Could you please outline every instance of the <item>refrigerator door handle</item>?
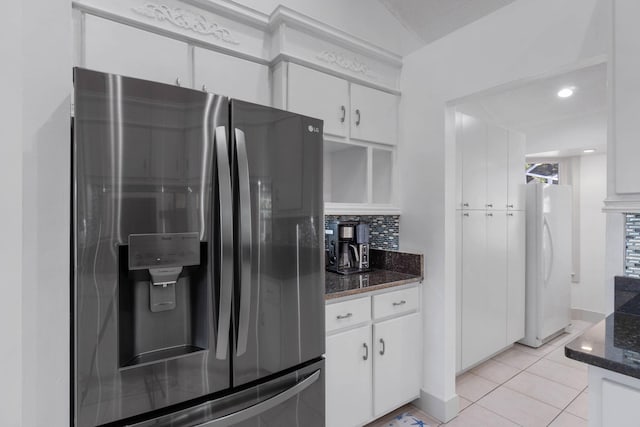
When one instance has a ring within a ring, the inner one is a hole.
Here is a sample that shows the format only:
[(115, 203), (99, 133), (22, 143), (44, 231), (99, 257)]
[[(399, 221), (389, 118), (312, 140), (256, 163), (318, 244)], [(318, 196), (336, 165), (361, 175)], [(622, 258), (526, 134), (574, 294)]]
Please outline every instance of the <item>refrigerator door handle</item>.
[(551, 231), (549, 223), (546, 216), (544, 216), (544, 222), (543, 226), (548, 237), (549, 247), (549, 261), (547, 265), (547, 270), (545, 274), (544, 281), (544, 286), (546, 287), (548, 283), (551, 276), (553, 270), (554, 254), (553, 240)]
[(236, 128), (235, 133), (236, 142), (235, 147), (236, 151), (235, 156), (237, 164), (238, 180), (239, 214), (240, 224), (239, 230), (240, 238), (240, 249), (240, 299), (236, 355), (239, 356), (246, 352), (247, 346), (249, 327), (249, 314), (251, 297), (252, 271), (251, 267), (252, 259), (252, 241), (250, 185), (245, 133), (241, 130)]
[(216, 154), (216, 164), (218, 187), (219, 216), (220, 220), (219, 225), (220, 277), (219, 315), (218, 324), (218, 332), (216, 350), (216, 358), (222, 360), (227, 358), (229, 338), (233, 284), (233, 205), (231, 191), (231, 178), (226, 129), (223, 125), (215, 128), (214, 139)]
[(289, 399), (299, 394), (309, 387), (319, 379), (321, 371), (317, 370), (312, 374), (293, 386), (270, 398), (240, 411), (200, 424), (199, 427), (224, 427), (233, 425), (254, 417), (275, 407), (283, 403)]

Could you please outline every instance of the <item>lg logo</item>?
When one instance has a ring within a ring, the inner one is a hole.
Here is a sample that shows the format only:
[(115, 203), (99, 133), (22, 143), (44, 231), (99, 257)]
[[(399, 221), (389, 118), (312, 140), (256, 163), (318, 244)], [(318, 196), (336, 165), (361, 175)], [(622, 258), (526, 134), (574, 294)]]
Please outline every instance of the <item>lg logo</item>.
[(308, 125), (308, 131), (312, 133), (319, 133), (320, 131), (318, 127), (315, 127), (311, 125)]

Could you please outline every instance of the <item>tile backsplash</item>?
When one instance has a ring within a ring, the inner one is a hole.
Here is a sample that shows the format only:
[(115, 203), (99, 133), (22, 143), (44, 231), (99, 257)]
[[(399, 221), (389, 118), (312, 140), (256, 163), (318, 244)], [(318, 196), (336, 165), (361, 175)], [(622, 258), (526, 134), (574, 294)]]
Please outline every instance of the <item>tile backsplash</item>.
[(360, 221), (369, 224), (370, 230), (370, 246), (372, 249), (391, 250), (397, 251), (399, 248), (399, 237), (400, 215), (342, 215), (338, 216), (334, 215), (325, 215), (325, 229), (329, 221)]
[(626, 214), (625, 223), (625, 276), (640, 278), (640, 214)]

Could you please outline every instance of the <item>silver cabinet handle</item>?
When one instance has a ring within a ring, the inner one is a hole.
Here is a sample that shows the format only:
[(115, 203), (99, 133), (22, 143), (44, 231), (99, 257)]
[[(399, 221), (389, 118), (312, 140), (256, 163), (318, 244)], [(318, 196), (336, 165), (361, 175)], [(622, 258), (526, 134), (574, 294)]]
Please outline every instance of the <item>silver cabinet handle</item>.
[(492, 217), (493, 215), (493, 213), (488, 213), (486, 214), (488, 217)]
[(392, 305), (395, 306), (400, 306), (406, 304), (406, 301), (404, 300), (402, 300), (398, 302), (393, 302)]
[(507, 206), (506, 204), (507, 208), (514, 208), (514, 205), (512, 204), (507, 204)]
[(507, 213), (507, 216), (513, 217), (515, 215), (512, 213)]
[(356, 122), (355, 121), (356, 126), (360, 126), (359, 125), (361, 121), (361, 117), (360, 110), (356, 108), (355, 113), (357, 117)]
[(205, 84), (203, 84), (202, 87), (202, 91), (207, 92), (207, 88)]
[(464, 213), (463, 216), (468, 217), (471, 215), (468, 213)]
[[(219, 309), (218, 332), (216, 348), (216, 358), (222, 360), (227, 359), (233, 288), (233, 220), (231, 186), (231, 177), (228, 151), (226, 127), (220, 126), (215, 128), (214, 137), (216, 170), (217, 168), (219, 214), (218, 233), (220, 237), (219, 241), (220, 283)], [(209, 96), (209, 100), (213, 100), (213, 96)]]
[(175, 84), (180, 87), (181, 85), (181, 81), (180, 77), (177, 77), (175, 81)]
[(344, 123), (346, 119), (346, 109), (344, 105), (341, 105), (340, 110), (341, 108), (342, 115), (340, 121), (342, 123)]
[(363, 356), (363, 360), (368, 360), (369, 355), (369, 351), (368, 347), (366, 343), (363, 343), (363, 346), (365, 350), (365, 355)]
[(291, 398), (299, 394), (316, 382), (320, 377), (320, 371), (318, 370), (300, 382), (288, 389), (268, 399), (242, 410), (198, 425), (200, 427), (223, 427), (234, 425), (246, 420), (250, 419), (275, 407), (280, 405)]
[(239, 194), (239, 207), (240, 215), (238, 228), (240, 235), (240, 246), (238, 250), (240, 253), (241, 266), (240, 271), (240, 303), (238, 327), (238, 339), (236, 352), (238, 356), (246, 352), (248, 337), (249, 325), (252, 279), (251, 263), (252, 259), (252, 226), (251, 222), (252, 214), (248, 161), (245, 133), (242, 130), (235, 128), (235, 152)]
[(381, 343), (382, 347), (382, 348), (379, 352), (380, 355), (384, 355), (385, 353), (385, 342), (382, 338), (378, 341)]
[(350, 313), (348, 313), (344, 315), (338, 315), (335, 317), (339, 320), (345, 319), (349, 318), (353, 316), (353, 314), (349, 312)]
[(469, 207), (469, 203), (463, 203), (463, 207)]
[(493, 206), (493, 204), (486, 204), (486, 207), (492, 208)]

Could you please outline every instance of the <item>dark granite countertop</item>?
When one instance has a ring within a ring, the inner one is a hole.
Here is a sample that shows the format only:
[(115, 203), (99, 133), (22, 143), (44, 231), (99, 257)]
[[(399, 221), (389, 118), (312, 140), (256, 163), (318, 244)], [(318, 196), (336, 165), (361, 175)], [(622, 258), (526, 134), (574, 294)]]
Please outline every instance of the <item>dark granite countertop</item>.
[(342, 275), (330, 272), (326, 272), (325, 281), (325, 299), (328, 300), (361, 293), (402, 285), (415, 282), (422, 280), (422, 276), (381, 269), (374, 269), (369, 272), (365, 273), (349, 275)]
[(570, 358), (602, 368), (640, 379), (640, 280), (616, 277), (615, 281), (616, 291), (615, 312), (588, 330), (579, 337), (565, 346), (565, 355)]

